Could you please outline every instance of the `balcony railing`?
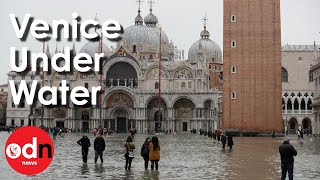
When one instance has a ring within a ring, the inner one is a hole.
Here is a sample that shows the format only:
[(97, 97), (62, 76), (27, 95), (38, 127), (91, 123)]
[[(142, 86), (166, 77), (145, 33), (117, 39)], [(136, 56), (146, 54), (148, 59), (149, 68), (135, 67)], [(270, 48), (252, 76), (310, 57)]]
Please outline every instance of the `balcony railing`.
[(299, 110), (301, 111), (297, 110), (286, 110), (288, 111), (282, 110), (282, 113), (285, 114), (313, 114), (313, 110)]

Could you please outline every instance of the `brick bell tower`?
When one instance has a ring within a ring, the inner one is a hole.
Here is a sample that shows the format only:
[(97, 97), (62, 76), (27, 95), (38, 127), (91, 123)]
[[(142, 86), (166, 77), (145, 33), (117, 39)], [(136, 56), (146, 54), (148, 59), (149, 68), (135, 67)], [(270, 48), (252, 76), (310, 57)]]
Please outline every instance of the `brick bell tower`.
[(283, 131), (282, 112), (282, 99), (281, 60), (281, 36), (280, 13), (280, 0), (224, 0), (224, 26), (223, 63), (224, 69), (223, 80), (223, 111), (222, 128), (227, 129), (233, 129), (241, 131), (253, 131), (257, 132), (268, 131)]

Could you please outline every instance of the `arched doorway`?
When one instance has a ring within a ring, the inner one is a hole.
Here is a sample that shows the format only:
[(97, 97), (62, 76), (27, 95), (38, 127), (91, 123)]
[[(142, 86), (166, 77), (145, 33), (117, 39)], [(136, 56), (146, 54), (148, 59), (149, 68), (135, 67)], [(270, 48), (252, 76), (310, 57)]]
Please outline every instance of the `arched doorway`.
[(158, 111), (156, 112), (155, 112), (154, 116), (155, 126), (156, 132), (157, 132), (161, 131), (162, 119), (163, 121), (162, 117), (162, 113)]
[(65, 111), (61, 109), (58, 109), (54, 111), (54, 117), (56, 121), (56, 127), (62, 128), (66, 127), (65, 126), (64, 122), (65, 124), (66, 113)]
[(147, 107), (147, 114), (148, 124), (148, 128), (155, 131), (156, 132), (161, 132), (165, 130), (167, 130), (167, 125), (165, 121), (165, 119), (167, 112), (167, 106), (164, 100), (161, 97), (160, 110), (159, 112), (159, 108), (158, 97), (154, 97), (148, 102)]
[(190, 129), (190, 119), (194, 118), (193, 117), (193, 110), (195, 107), (194, 103), (189, 99), (185, 98), (181, 98), (175, 102), (173, 106), (174, 110), (175, 126), (175, 130), (178, 131), (188, 131), (188, 126)]
[(289, 133), (293, 134), (296, 133), (297, 129), (298, 131), (298, 122), (295, 118), (291, 118), (288, 123), (289, 124), (289, 128), (288, 129)]
[(308, 118), (304, 118), (302, 122), (302, 129), (304, 133), (307, 133), (309, 130), (309, 133), (312, 129), (312, 127), (311, 120)]
[(105, 121), (105, 127), (108, 127), (117, 131), (118, 132), (125, 133), (130, 128), (134, 128), (135, 126), (135, 120), (131, 119), (134, 106), (134, 102), (130, 95), (125, 92), (121, 91), (118, 91), (113, 93), (106, 99), (105, 104), (106, 108), (106, 112), (107, 112), (111, 113), (106, 116), (111, 118), (106, 120)]
[(88, 133), (89, 133), (89, 115), (88, 111), (82, 111), (81, 115), (82, 125), (82, 131)]
[(115, 118), (116, 130), (119, 133), (126, 133), (127, 131), (127, 127), (128, 113), (125, 109), (121, 108), (117, 109), (113, 112), (113, 117)]

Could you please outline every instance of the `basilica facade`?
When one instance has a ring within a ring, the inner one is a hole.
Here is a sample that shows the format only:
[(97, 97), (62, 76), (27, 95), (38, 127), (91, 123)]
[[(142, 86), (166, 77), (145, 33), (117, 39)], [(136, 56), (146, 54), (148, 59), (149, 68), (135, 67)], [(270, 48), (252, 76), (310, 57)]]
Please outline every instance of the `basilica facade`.
[[(66, 73), (53, 72), (44, 74), (31, 72), (24, 74), (18, 74), (14, 72), (8, 72), (8, 80), (14, 80), (18, 86), (21, 80), (25, 80), (30, 83), (34, 80), (44, 81), (44, 86), (60, 86), (61, 80), (66, 80), (70, 89), (76, 86), (84, 86), (90, 91), (93, 86), (102, 86), (103, 90), (98, 105), (94, 105), (89, 101), (85, 106), (79, 106), (69, 103), (64, 106), (43, 106), (38, 102), (28, 106), (23, 99), (19, 105), (14, 105), (12, 101), (12, 93), (8, 91), (7, 125), (21, 126), (32, 125), (50, 127), (63, 127), (87, 131), (96, 127), (110, 128), (119, 132), (125, 132), (132, 127), (143, 134), (149, 130), (181, 132), (191, 129), (198, 129), (213, 130), (218, 128), (221, 118), (218, 113), (220, 108), (218, 102), (222, 95), (219, 74), (222, 70), (222, 53), (220, 48), (211, 38), (205, 22), (198, 41), (191, 45), (188, 54), (188, 59), (184, 59), (184, 55), (179, 52), (173, 42), (170, 41), (164, 30), (157, 27), (158, 19), (153, 13), (151, 6), (149, 14), (142, 18), (140, 8), (132, 26), (125, 28), (122, 40), (117, 43), (116, 47), (111, 48), (99, 41), (86, 43), (78, 53), (86, 53), (93, 57), (95, 53), (105, 53), (102, 63), (102, 73), (92, 71), (85, 73), (78, 72)], [(51, 56), (49, 48), (47, 48), (46, 55)], [(77, 52), (73, 46), (72, 52), (75, 56)], [(58, 53), (57, 49), (54, 53)]]

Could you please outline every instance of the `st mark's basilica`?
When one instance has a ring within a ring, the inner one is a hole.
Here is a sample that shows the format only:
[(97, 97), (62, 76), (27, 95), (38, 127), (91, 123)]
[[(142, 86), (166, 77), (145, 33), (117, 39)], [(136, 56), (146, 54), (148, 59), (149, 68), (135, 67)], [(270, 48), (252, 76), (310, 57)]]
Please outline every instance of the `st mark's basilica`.
[[(23, 101), (17, 106), (13, 104), (11, 91), (8, 94), (7, 125), (13, 124), (18, 126), (31, 125), (50, 127), (62, 127), (82, 130), (86, 131), (99, 126), (125, 132), (131, 128), (135, 128), (139, 132), (145, 132), (149, 130), (181, 132), (191, 129), (217, 129), (220, 119), (219, 112), (220, 106), (218, 102), (222, 95), (219, 74), (222, 70), (222, 53), (220, 47), (210, 39), (210, 34), (206, 27), (206, 18), (204, 18), (204, 26), (197, 41), (192, 44), (188, 52), (188, 59), (184, 59), (184, 53), (179, 51), (163, 30), (158, 27), (158, 19), (152, 10), (152, 4), (148, 14), (143, 18), (139, 7), (138, 14), (134, 19), (134, 24), (124, 29), (121, 41), (117, 43), (116, 47), (109, 48), (106, 44), (99, 42), (88, 42), (80, 49), (79, 53), (86, 53), (93, 57), (95, 53), (104, 52), (106, 56), (103, 61), (102, 78), (99, 72), (81, 73), (76, 71), (70, 74), (54, 72), (50, 74), (44, 74), (44, 86), (60, 86), (61, 80), (66, 80), (69, 87), (84, 86), (90, 90), (92, 86), (99, 86), (101, 81), (103, 92), (101, 105), (93, 105), (89, 103), (84, 106), (77, 106), (71, 103), (66, 106), (43, 106), (38, 102), (30, 106)], [(23, 79), (30, 83), (34, 80), (39, 80), (40, 84), (42, 78), (40, 74), (30, 72), (24, 75), (20, 75), (12, 71), (8, 73), (8, 80), (14, 80), (18, 86)], [(47, 46), (46, 55), (53, 55)], [(73, 54), (78, 53), (73, 46)], [(157, 100), (161, 98), (160, 108)], [(161, 44), (161, 56), (160, 52), (160, 42)], [(54, 53), (58, 53), (57, 48)], [(159, 88), (161, 92), (159, 96)]]

